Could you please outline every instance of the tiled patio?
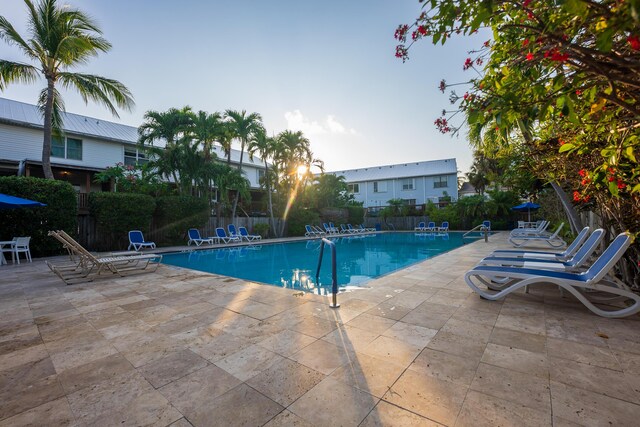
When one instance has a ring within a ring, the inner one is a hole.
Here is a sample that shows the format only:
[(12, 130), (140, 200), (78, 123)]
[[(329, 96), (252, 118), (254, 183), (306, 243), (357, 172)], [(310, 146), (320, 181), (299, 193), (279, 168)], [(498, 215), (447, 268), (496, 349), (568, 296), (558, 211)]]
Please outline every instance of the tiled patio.
[(218, 426), (378, 426), (637, 425), (640, 417), (640, 317), (615, 321), (599, 318), (551, 287), (532, 289), (530, 294), (512, 295), (502, 302), (483, 301), (464, 284), (464, 272), (490, 251), (507, 245), (505, 235), (496, 235), (489, 243), (477, 242), (372, 282), (369, 289), (339, 295), (341, 309), (331, 310), (325, 298), (172, 267), (161, 267), (156, 273), (103, 280), (67, 287), (38, 260), (31, 264), (0, 266), (0, 426), (45, 425)]

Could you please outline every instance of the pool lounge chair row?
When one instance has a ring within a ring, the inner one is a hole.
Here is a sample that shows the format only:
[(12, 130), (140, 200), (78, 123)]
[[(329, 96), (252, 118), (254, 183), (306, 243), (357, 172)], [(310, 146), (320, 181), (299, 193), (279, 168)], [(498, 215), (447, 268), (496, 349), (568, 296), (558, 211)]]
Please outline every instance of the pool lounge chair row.
[(216, 228), (216, 236), (203, 238), (200, 234), (199, 230), (194, 228), (188, 230), (188, 235), (189, 239), (187, 243), (190, 245), (193, 243), (197, 246), (207, 243), (211, 245), (215, 243), (238, 243), (244, 240), (250, 242), (262, 239), (262, 236), (249, 234), (246, 228), (241, 226), (237, 228), (232, 224), (228, 224), (229, 234), (221, 227)]
[(449, 225), (448, 221), (443, 221), (441, 226), (436, 226), (435, 222), (432, 221), (425, 225), (425, 222), (419, 222), (418, 226), (413, 230), (421, 232), (445, 232), (449, 231)]
[(47, 266), (68, 285), (75, 283), (90, 281), (102, 276), (115, 274), (122, 277), (131, 274), (155, 271), (160, 263), (162, 256), (154, 254), (142, 254), (138, 252), (122, 252), (112, 253), (107, 256), (97, 257), (88, 251), (74, 239), (62, 230), (48, 232), (48, 235), (59, 241), (68, 252), (70, 257), (70, 262), (62, 264), (55, 264), (46, 260)]
[[(602, 238), (604, 230), (596, 230), (587, 238), (590, 229), (586, 227), (580, 233), (572, 244), (563, 253), (505, 250), (496, 251), (465, 274), (465, 280), (468, 286), (483, 298), (490, 300), (498, 300), (519, 289), (538, 284), (554, 284), (573, 295), (592, 312), (603, 317), (616, 318), (629, 316), (640, 312), (640, 296), (635, 293), (626, 285), (609, 274), (631, 244), (631, 239), (629, 233), (621, 233), (611, 243), (592, 263), (588, 262)], [(611, 306), (607, 309), (594, 304), (598, 303), (623, 303), (619, 306)]]

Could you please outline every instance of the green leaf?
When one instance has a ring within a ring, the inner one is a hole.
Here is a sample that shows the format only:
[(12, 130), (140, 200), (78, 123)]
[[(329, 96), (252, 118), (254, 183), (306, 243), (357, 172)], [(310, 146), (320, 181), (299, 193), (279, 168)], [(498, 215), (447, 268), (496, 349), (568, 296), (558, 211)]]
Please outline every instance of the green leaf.
[(612, 181), (608, 183), (608, 187), (610, 192), (614, 197), (618, 197), (619, 195), (617, 185), (618, 184), (614, 181)]
[(614, 28), (607, 28), (598, 34), (596, 38), (596, 45), (598, 49), (604, 52), (608, 52), (611, 51), (613, 40), (613, 36), (615, 31)]
[(586, 3), (580, 0), (566, 0), (564, 7), (567, 11), (574, 14), (578, 16), (582, 16), (585, 12), (586, 14), (587, 8)]
[(625, 151), (626, 156), (632, 161), (635, 162), (637, 162), (636, 158), (634, 154), (634, 150), (633, 147), (627, 147)]
[(559, 147), (559, 153), (561, 153), (566, 152), (575, 148), (574, 144), (568, 143), (566, 143)]
[(636, 184), (632, 189), (631, 191), (632, 193), (639, 192), (640, 192), (640, 184)]

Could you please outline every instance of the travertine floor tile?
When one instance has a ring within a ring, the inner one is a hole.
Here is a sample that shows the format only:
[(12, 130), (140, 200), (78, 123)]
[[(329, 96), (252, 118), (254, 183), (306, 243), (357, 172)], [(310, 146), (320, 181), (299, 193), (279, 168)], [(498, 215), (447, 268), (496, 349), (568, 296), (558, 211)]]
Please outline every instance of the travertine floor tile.
[(9, 427), (32, 426), (42, 425), (61, 426), (71, 426), (75, 425), (75, 421), (66, 398), (61, 396), (61, 398), (51, 401), (31, 409), (9, 418), (0, 421), (0, 427)]
[(381, 362), (381, 360), (365, 354), (357, 354), (355, 358), (348, 363), (340, 367), (333, 372), (330, 377), (344, 383), (381, 398), (389, 389), (404, 371), (406, 367), (390, 362)]
[(286, 359), (282, 359), (248, 380), (247, 384), (284, 407), (288, 406), (324, 379), (325, 375), (312, 369), (293, 361)]
[(225, 358), (215, 362), (216, 365), (233, 375), (240, 380), (245, 381), (258, 374), (262, 371), (268, 368), (275, 363), (284, 359), (283, 357), (265, 348), (258, 345), (253, 345), (230, 355)]
[(393, 319), (376, 316), (365, 313), (351, 320), (346, 324), (349, 326), (354, 327), (378, 334), (382, 334), (397, 322)]
[(408, 324), (401, 321), (393, 325), (383, 333), (384, 336), (400, 340), (419, 348), (424, 348), (437, 333), (438, 331), (434, 329), (425, 328), (420, 326)]
[(476, 375), (471, 385), (471, 389), (497, 398), (506, 400), (526, 406), (530, 408), (542, 411), (550, 411), (549, 380), (531, 375), (481, 363), (478, 368)]
[(355, 357), (355, 353), (348, 349), (343, 348), (322, 340), (319, 340), (314, 343), (304, 348), (298, 352), (288, 357), (289, 358), (324, 374), (329, 375), (337, 368), (350, 362)]
[(458, 356), (429, 349), (424, 349), (409, 367), (408, 369), (434, 377), (438, 379), (455, 383), (466, 386), (469, 386), (473, 380), (477, 368), (480, 360), (468, 357)]
[(365, 354), (381, 359), (381, 361), (390, 362), (401, 366), (406, 367), (411, 363), (420, 352), (422, 348), (403, 341), (385, 336), (380, 336), (359, 352)]
[(547, 358), (544, 354), (531, 352), (516, 348), (489, 343), (485, 351), (481, 360), (484, 363), (538, 376), (542, 378), (549, 378), (549, 371)]
[(483, 427), (506, 426), (528, 426), (533, 427), (552, 426), (551, 414), (550, 410), (546, 411), (535, 410), (520, 404), (512, 402), (485, 394), (470, 390), (466, 397), (455, 426)]
[(548, 337), (547, 341), (547, 349), (549, 356), (561, 358), (592, 365), (620, 371), (622, 368), (609, 348), (590, 345), (572, 341)]
[(495, 326), (489, 339), (490, 343), (506, 346), (539, 353), (546, 353), (546, 338), (542, 335), (533, 334), (496, 327)]
[(445, 381), (430, 376), (420, 375), (417, 371), (407, 370), (384, 396), (384, 400), (405, 409), (442, 424), (453, 425), (467, 393), (467, 387)]
[(582, 389), (576, 388), (553, 381), (551, 381), (551, 392), (554, 416), (585, 426), (600, 426), (604, 425), (619, 426), (628, 426), (637, 425), (640, 406)]
[(268, 422), (264, 427), (313, 427), (313, 425), (289, 411), (288, 410), (284, 410), (275, 417)]
[(296, 415), (315, 426), (357, 426), (367, 415), (377, 403), (379, 399), (369, 394), (331, 378), (327, 378), (316, 386), (287, 408)]
[(408, 427), (438, 427), (443, 425), (388, 403), (381, 400), (360, 425), (359, 427), (374, 427), (395, 426), (393, 425)]
[(428, 349), (436, 350), (455, 355), (468, 357), (479, 360), (484, 352), (487, 345), (485, 341), (459, 335), (447, 332), (441, 331), (433, 337), (427, 346)]
[(141, 367), (138, 370), (151, 384), (155, 388), (159, 388), (171, 382), (200, 369), (208, 365), (207, 361), (189, 350), (181, 350), (164, 357)]
[(86, 364), (72, 367), (59, 373), (58, 378), (65, 390), (67, 394), (69, 394), (80, 389), (102, 381), (108, 380), (126, 372), (133, 372), (134, 368), (121, 354), (114, 354), (90, 362)]
[(280, 332), (258, 342), (258, 345), (286, 357), (300, 350), (310, 344), (316, 341), (316, 338), (293, 331), (287, 330)]
[(347, 325), (344, 325), (321, 338), (322, 340), (333, 344), (343, 349), (343, 351), (358, 351), (368, 345), (379, 336), (379, 334)]
[(375, 306), (366, 312), (367, 314), (374, 315), (395, 320), (399, 320), (409, 313), (411, 310), (405, 307), (400, 306), (392, 303), (385, 302)]

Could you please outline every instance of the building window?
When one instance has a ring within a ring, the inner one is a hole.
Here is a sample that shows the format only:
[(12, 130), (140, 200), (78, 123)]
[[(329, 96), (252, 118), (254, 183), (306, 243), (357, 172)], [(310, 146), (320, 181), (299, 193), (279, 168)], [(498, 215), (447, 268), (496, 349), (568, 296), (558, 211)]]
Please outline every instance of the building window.
[(265, 176), (266, 171), (262, 169), (258, 169), (257, 171), (257, 175), (258, 183), (261, 184), (264, 182)]
[(417, 200), (415, 199), (403, 199), (403, 203), (406, 205), (415, 206)]
[(401, 186), (402, 190), (413, 190), (415, 189), (415, 185), (413, 177), (408, 179), (402, 179), (401, 182)]
[(134, 166), (137, 164), (143, 164), (149, 162), (145, 154), (139, 150), (134, 148), (124, 148), (124, 165)]
[(434, 178), (434, 188), (444, 188), (448, 187), (448, 183), (447, 176), (437, 176), (435, 177)]
[(373, 184), (373, 192), (376, 193), (382, 193), (387, 191), (387, 185), (386, 181), (374, 181)]
[(51, 156), (53, 157), (70, 159), (77, 160), (82, 160), (82, 140), (74, 138), (57, 137), (53, 137), (51, 144)]
[(354, 194), (358, 194), (360, 193), (359, 188), (359, 183), (355, 183), (351, 184), (348, 184), (348, 192)]

